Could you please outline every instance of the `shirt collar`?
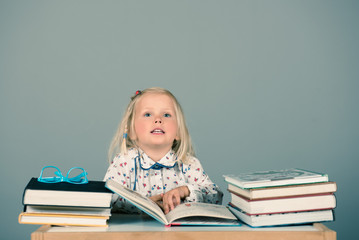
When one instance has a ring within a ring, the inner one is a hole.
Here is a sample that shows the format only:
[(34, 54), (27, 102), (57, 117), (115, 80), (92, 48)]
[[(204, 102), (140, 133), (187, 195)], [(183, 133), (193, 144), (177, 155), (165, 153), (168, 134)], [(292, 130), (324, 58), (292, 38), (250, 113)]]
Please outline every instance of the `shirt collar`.
[(177, 157), (173, 150), (172, 149), (163, 157), (158, 161), (156, 162), (151, 159), (143, 150), (139, 149), (140, 163), (141, 168), (145, 170), (154, 169), (160, 169), (163, 167), (169, 168), (173, 168), (177, 163)]

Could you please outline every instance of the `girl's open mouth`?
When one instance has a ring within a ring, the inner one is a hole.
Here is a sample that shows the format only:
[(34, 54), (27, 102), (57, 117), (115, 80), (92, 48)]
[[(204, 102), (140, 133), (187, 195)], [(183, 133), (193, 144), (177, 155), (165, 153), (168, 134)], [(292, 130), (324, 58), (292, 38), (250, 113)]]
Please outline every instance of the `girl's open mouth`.
[(153, 130), (152, 129), (151, 133), (160, 134), (164, 134), (165, 132), (161, 129), (157, 128)]

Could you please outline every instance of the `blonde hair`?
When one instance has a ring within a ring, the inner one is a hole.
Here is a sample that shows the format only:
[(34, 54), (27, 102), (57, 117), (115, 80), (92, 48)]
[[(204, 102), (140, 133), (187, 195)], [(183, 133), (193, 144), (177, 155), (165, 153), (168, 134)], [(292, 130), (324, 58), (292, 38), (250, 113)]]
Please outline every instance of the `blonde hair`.
[(138, 148), (135, 140), (130, 138), (135, 132), (134, 123), (135, 113), (135, 109), (136, 105), (141, 98), (147, 93), (164, 94), (168, 96), (173, 100), (177, 123), (178, 127), (177, 132), (178, 140), (174, 140), (172, 147), (172, 149), (177, 156), (178, 161), (182, 161), (184, 163), (188, 163), (190, 157), (195, 155), (191, 140), (185, 120), (182, 108), (177, 100), (173, 94), (169, 91), (165, 89), (157, 87), (149, 88), (142, 91), (137, 91), (135, 95), (131, 97), (131, 100), (127, 107), (127, 108), (115, 134), (110, 145), (108, 153), (108, 159), (110, 163), (112, 159), (117, 153), (127, 154), (128, 149), (133, 147)]

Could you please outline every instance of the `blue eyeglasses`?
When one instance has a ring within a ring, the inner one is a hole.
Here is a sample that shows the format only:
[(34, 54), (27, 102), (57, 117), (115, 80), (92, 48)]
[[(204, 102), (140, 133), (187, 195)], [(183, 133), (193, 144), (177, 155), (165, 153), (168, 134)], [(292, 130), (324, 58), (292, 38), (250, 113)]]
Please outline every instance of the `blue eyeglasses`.
[(54, 166), (47, 166), (42, 168), (40, 175), (38, 179), (39, 182), (47, 183), (51, 183), (66, 182), (74, 184), (84, 184), (88, 183), (87, 174), (87, 172), (82, 168), (78, 167), (74, 167), (69, 170), (66, 175), (66, 177), (62, 175), (60, 169)]

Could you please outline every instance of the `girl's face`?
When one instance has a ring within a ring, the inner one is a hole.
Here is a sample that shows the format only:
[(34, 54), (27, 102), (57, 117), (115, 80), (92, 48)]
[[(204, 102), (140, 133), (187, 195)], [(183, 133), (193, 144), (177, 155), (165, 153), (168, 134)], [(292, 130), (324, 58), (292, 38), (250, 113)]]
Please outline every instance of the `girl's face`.
[(156, 150), (164, 152), (168, 152), (171, 148), (174, 141), (177, 137), (178, 124), (173, 102), (171, 98), (165, 94), (149, 93), (145, 93), (135, 106), (135, 116), (134, 120), (135, 136), (131, 136), (136, 140), (139, 147), (146, 152)]

